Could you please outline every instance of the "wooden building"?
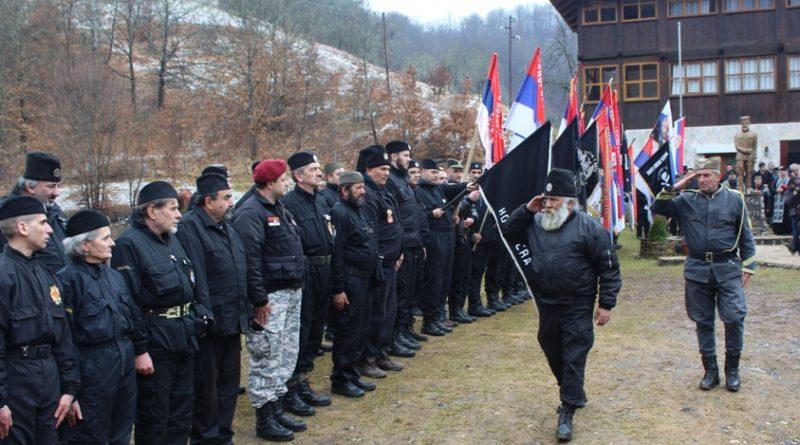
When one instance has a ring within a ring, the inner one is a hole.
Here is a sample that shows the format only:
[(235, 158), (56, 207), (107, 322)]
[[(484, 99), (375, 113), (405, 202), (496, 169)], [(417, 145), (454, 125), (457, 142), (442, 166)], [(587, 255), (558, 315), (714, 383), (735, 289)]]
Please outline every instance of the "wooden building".
[[(620, 108), (627, 128), (647, 130), (653, 125), (665, 101), (669, 99), (676, 119), (679, 112), (678, 22), (681, 21), (684, 81), (683, 112), (691, 133), (707, 146), (718, 145), (716, 149), (705, 151), (723, 153), (732, 148), (731, 132), (735, 133), (741, 115), (749, 115), (760, 138), (758, 158), (776, 163), (800, 162), (800, 0), (550, 0), (553, 5), (578, 37), (578, 58), (582, 65), (583, 94), (587, 104), (597, 103), (602, 86), (615, 71), (620, 95)], [(729, 125), (727, 131), (714, 130)], [(760, 151), (771, 144), (766, 153)], [(705, 148), (698, 146), (698, 154)]]

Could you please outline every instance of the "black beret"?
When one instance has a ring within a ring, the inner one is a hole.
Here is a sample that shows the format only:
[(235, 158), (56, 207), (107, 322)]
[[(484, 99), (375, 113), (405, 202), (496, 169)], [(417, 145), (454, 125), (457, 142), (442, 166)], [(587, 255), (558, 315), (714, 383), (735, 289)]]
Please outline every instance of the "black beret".
[(23, 195), (15, 195), (5, 199), (0, 202), (0, 220), (26, 215), (41, 214), (46, 214), (46, 210), (44, 205), (42, 202), (31, 196)]
[(399, 153), (405, 151), (411, 151), (411, 148), (409, 144), (403, 141), (394, 140), (386, 144), (386, 150), (388, 154)]
[(177, 192), (170, 184), (164, 181), (156, 181), (148, 184), (141, 189), (138, 195), (137, 205), (142, 205), (156, 200), (172, 198), (173, 199), (177, 199)]
[(439, 168), (434, 160), (429, 158), (426, 158), (421, 161), (420, 166), (421, 169), (434, 169), (438, 170)]
[(412, 160), (409, 161), (408, 168), (419, 168), (419, 164), (418, 161), (412, 159)]
[(387, 153), (383, 151), (375, 151), (366, 156), (364, 163), (365, 169), (369, 169), (384, 166), (391, 166)]
[(27, 179), (54, 182), (60, 182), (62, 174), (60, 161), (57, 157), (51, 154), (42, 152), (29, 152), (26, 157), (26, 165), (23, 177)]
[(571, 171), (559, 168), (553, 168), (548, 174), (546, 179), (545, 192), (545, 196), (564, 197), (577, 197), (577, 189), (575, 184), (574, 175)]
[(202, 196), (208, 195), (223, 190), (229, 190), (230, 187), (226, 178), (219, 174), (213, 173), (209, 173), (201, 176), (196, 179), (197, 193)]
[(482, 170), (483, 168), (483, 164), (480, 162), (471, 162), (470, 165), (470, 170)]
[(70, 218), (66, 225), (66, 237), (72, 237), (111, 225), (108, 219), (103, 213), (90, 209), (85, 209), (79, 211)]
[(221, 175), (226, 178), (230, 177), (228, 170), (224, 166), (220, 164), (210, 165), (204, 168), (201, 173), (201, 176), (211, 173)]
[(295, 153), (288, 158), (287, 162), (290, 170), (294, 171), (307, 165), (313, 163), (318, 162), (317, 156), (313, 153), (304, 151)]
[(360, 150), (357, 160), (356, 167), (356, 171), (363, 173), (366, 167), (365, 164), (366, 159), (371, 153), (376, 152), (385, 152), (384, 146), (379, 145), (372, 145), (367, 147)]

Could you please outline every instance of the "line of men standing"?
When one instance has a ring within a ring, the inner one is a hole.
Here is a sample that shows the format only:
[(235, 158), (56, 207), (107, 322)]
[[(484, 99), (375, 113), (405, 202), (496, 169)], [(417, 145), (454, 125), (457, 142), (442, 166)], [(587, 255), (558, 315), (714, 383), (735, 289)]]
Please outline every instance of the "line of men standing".
[[(133, 431), (137, 443), (232, 443), (232, 423), (239, 392), (242, 334), (250, 356), (247, 392), (256, 413), (256, 434), (266, 440), (287, 441), (308, 427), (301, 420), (286, 415), (312, 416), (316, 408), (331, 405), (331, 397), (312, 390), (308, 377), (321, 348), (326, 324), (333, 337), (332, 393), (348, 397), (360, 397), (377, 386), (361, 377), (381, 378), (404, 367), (389, 357), (413, 357), (428, 335), (442, 336), (462, 324), (507, 308), (498, 296), (502, 286), (507, 304), (524, 300), (511, 276), (501, 287), (487, 263), (504, 261), (495, 224), (471, 183), (483, 172), (480, 163), (470, 164), (470, 183), (462, 181), (463, 167), (451, 159), (444, 169), (432, 160), (413, 161), (408, 143), (396, 141), (363, 149), (355, 172), (334, 163), (322, 167), (312, 152), (297, 152), (286, 161), (268, 158), (252, 166), (254, 185), (234, 207), (228, 171), (221, 165), (208, 166), (197, 179), (190, 209), (181, 216), (176, 188), (161, 180), (143, 186), (129, 220), (130, 226), (114, 241), (107, 216), (85, 208), (67, 220), (56, 202), (60, 193), (61, 165), (55, 155), (29, 152), (25, 171), (12, 192), (0, 202), (0, 264), (0, 443), (129, 443)], [(490, 310), (481, 303), (479, 292), (484, 272)], [(415, 314), (423, 314), (421, 334), (414, 330)], [(469, 314), (463, 311), (468, 296)]]

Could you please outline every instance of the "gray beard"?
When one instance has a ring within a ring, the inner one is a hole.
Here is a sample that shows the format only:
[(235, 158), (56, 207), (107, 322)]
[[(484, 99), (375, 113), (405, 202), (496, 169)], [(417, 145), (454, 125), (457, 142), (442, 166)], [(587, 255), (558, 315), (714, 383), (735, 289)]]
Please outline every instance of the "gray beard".
[(539, 223), (543, 230), (548, 231), (553, 231), (559, 229), (565, 222), (569, 215), (569, 211), (565, 202), (553, 213), (543, 212), (542, 217)]
[(172, 235), (174, 235), (178, 232), (178, 228), (179, 227), (175, 226), (169, 229), (169, 233)]

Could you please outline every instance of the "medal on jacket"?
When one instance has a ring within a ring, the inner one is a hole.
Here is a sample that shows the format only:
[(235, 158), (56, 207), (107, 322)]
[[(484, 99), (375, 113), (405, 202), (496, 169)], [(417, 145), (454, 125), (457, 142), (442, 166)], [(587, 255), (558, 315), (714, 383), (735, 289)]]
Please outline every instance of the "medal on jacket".
[(61, 299), (60, 291), (56, 285), (51, 285), (50, 288), (50, 296), (53, 302), (57, 305), (61, 305), (62, 300)]
[(335, 238), (336, 233), (335, 232), (335, 228), (332, 222), (330, 215), (325, 214), (327, 215), (323, 215), (324, 218), (326, 223), (327, 228), (331, 236)]
[(393, 217), (393, 213), (391, 209), (387, 209), (386, 211), (387, 215), (387, 223), (392, 224), (394, 221)]

